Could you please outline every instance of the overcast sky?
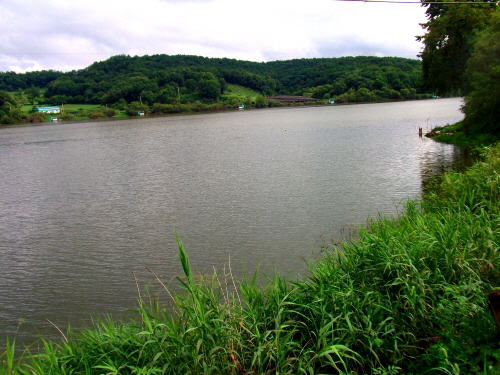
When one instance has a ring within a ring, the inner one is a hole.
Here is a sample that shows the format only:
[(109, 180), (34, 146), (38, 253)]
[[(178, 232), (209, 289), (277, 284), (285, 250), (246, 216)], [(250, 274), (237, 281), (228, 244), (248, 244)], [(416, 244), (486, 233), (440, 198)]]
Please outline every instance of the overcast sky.
[(422, 46), (414, 37), (424, 32), (418, 24), (426, 21), (424, 10), (419, 4), (395, 4), (326, 0), (135, 0), (0, 0), (0, 71), (23, 71), (51, 69), (64, 71), (83, 68), (96, 61), (101, 61), (118, 54), (138, 55), (167, 54), (185, 54), (212, 57), (224, 57), (255, 61), (285, 60), (299, 58), (352, 56), (360, 55), (393, 56), (415, 58)]

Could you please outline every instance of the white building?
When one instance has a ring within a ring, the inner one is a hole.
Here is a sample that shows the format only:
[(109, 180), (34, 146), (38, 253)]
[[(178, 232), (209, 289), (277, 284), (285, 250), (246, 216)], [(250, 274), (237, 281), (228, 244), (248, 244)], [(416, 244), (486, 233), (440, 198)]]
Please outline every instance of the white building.
[(46, 107), (36, 107), (36, 112), (45, 113), (60, 113), (60, 107), (58, 106), (48, 106)]

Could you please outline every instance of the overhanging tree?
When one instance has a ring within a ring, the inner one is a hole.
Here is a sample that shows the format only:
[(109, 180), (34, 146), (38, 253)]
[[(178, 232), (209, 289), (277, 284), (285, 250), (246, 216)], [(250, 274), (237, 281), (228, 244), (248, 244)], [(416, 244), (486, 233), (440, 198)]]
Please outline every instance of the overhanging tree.
[(471, 56), (477, 33), (485, 29), (489, 23), (490, 18), (496, 7), (496, 0), (473, 0), (464, 4), (462, 0), (438, 0), (431, 3), (422, 0), (422, 5), (427, 7), (426, 14), (429, 21), (420, 25), (427, 31), (423, 36), (417, 36), (417, 40), (424, 42), (424, 48), (418, 56), (422, 58), (423, 84), (426, 89), (434, 91), (437, 95), (452, 95), (465, 94), (470, 90), (465, 74), (468, 59)]
[(466, 96), (463, 111), (465, 115), (464, 124), (465, 129), (473, 133), (487, 133), (496, 135), (500, 135), (500, 11), (497, 11), (492, 14), (490, 26), (478, 35), (478, 39), (474, 47), (474, 51), (468, 63), (467, 76), (470, 81), (471, 90), (468, 96)]

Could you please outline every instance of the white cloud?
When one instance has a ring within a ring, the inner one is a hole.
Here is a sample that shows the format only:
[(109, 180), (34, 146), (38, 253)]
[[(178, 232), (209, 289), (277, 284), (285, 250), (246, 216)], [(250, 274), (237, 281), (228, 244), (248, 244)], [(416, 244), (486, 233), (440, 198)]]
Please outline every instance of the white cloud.
[(12, 70), (19, 71), (46, 69), (68, 70), (79, 69), (117, 54), (188, 54), (212, 57), (225, 57), (257, 61), (311, 57), (335, 57), (349, 55), (366, 55), (416, 57), (421, 45), (415, 41), (415, 36), (422, 32), (418, 22), (425, 22), (424, 11), (418, 4), (398, 4), (342, 2), (330, 0), (255, 0), (251, 2), (230, 0), (145, 0), (141, 1), (95, 0), (80, 1), (46, 0), (41, 7), (39, 0), (0, 0), (0, 71)]

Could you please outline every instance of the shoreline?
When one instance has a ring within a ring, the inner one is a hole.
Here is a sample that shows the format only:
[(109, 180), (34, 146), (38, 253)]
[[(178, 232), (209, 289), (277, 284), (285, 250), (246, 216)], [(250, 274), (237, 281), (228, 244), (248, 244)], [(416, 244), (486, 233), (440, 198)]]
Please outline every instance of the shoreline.
[(25, 123), (0, 125), (0, 129), (5, 128), (10, 128), (51, 125), (72, 124), (106, 121), (112, 121), (153, 118), (177, 116), (187, 116), (231, 112), (235, 112), (253, 110), (278, 109), (291, 108), (289, 109), (298, 108), (333, 107), (342, 106), (364, 105), (373, 104), (393, 103), (417, 101), (444, 99), (449, 99), (447, 98), (425, 98), (421, 99), (395, 100), (389, 100), (370, 102), (342, 103), (308, 105), (304, 104), (292, 105), (284, 104), (286, 105), (260, 108), (248, 108), (242, 109), (234, 108), (222, 110), (208, 111), (195, 111), (161, 114), (150, 114), (143, 116), (129, 116), (92, 119), (67, 120), (54, 122), (48, 121), (32, 123)]
[[(488, 241), (500, 242), (500, 232), (496, 226), (500, 209), (500, 198), (496, 192), (498, 179), (493, 187), (489, 182), (500, 166), (500, 146), (491, 150), (486, 162), (477, 164), (462, 173), (449, 173), (420, 201), (409, 201), (405, 213), (396, 219), (375, 219), (367, 229), (360, 228), (356, 239), (335, 245), (320, 259), (308, 266), (312, 274), (304, 280), (292, 280), (274, 275), (263, 288), (255, 284), (256, 274), (237, 282), (230, 277), (223, 285), (220, 281), (223, 274), (195, 275), (181, 241), (176, 237), (184, 275), (178, 278), (182, 293), (171, 293), (174, 304), (161, 305), (156, 301), (138, 300), (137, 323), (101, 321), (79, 333), (64, 336), (61, 344), (41, 342), (42, 352), (37, 356), (25, 352), (15, 360), (15, 339), (7, 343), (6, 373), (19, 374), (30, 364), (38, 369), (40, 374), (86, 373), (97, 374), (112, 363), (115, 368), (155, 370), (168, 374), (183, 372), (200, 373), (208, 366), (218, 373), (295, 373), (308, 369), (323, 373), (367, 373), (391, 369), (391, 374), (421, 374), (440, 368), (450, 371), (459, 368), (461, 373), (477, 373), (474, 369), (490, 366), (495, 375), (500, 370), (496, 328), (485, 296), (500, 280), (496, 271), (500, 265), (500, 254), (487, 246)], [(255, 353), (262, 354), (261, 362), (255, 359)]]

